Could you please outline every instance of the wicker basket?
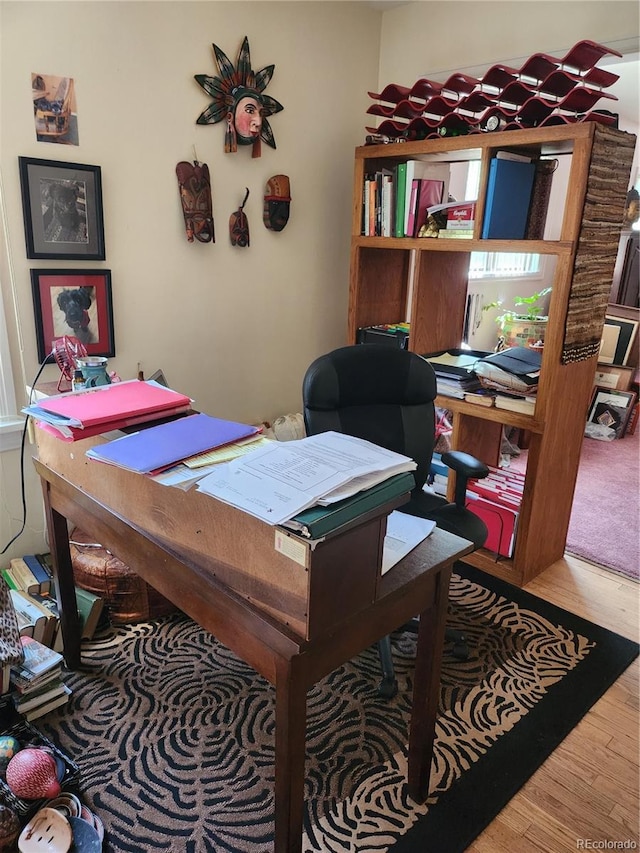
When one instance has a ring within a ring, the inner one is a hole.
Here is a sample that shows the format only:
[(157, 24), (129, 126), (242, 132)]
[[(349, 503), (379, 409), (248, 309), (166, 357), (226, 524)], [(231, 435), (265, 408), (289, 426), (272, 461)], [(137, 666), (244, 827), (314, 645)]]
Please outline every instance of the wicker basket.
[(103, 598), (113, 624), (126, 624), (155, 619), (175, 611), (176, 607), (142, 579), (129, 567), (104, 548), (94, 543), (90, 537), (77, 527), (70, 534), (70, 549), (75, 581), (78, 586)]
[[(80, 771), (78, 765), (58, 747), (28, 722), (24, 721), (17, 723), (0, 734), (14, 736), (23, 748), (28, 746), (48, 749), (55, 757), (60, 760), (64, 768), (61, 779), (59, 778), (60, 785), (63, 790), (77, 792), (80, 776)], [(24, 800), (16, 796), (7, 784), (4, 778), (0, 778), (0, 800), (14, 810), (20, 818), (29, 817), (39, 810), (45, 803), (47, 799), (31, 800)]]

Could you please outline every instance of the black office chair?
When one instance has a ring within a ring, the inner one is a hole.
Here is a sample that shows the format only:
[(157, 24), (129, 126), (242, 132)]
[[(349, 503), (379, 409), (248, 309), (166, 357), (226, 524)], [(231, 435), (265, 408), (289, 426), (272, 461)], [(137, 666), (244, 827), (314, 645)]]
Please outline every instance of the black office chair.
[[(412, 515), (434, 520), (439, 527), (471, 541), (477, 549), (484, 544), (488, 533), (484, 522), (464, 506), (468, 479), (487, 477), (488, 467), (467, 453), (451, 451), (442, 454), (442, 461), (456, 473), (455, 498), (453, 503), (423, 489), (429, 474), (435, 439), (435, 416), (436, 378), (432, 367), (425, 359), (410, 351), (379, 344), (360, 344), (337, 349), (316, 359), (307, 369), (303, 382), (303, 412), (307, 435), (331, 430), (356, 436), (412, 458), (418, 464), (414, 474), (416, 484), (410, 500), (398, 509)], [(383, 677), (379, 689), (380, 695), (391, 698), (397, 691), (389, 636), (378, 642)], [(464, 655), (465, 637), (448, 631), (448, 638), (456, 644), (459, 657)]]

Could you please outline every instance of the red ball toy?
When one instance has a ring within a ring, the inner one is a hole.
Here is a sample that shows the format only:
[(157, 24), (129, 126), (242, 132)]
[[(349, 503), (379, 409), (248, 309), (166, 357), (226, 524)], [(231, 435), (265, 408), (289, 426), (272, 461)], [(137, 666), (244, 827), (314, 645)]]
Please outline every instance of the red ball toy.
[(11, 790), (17, 797), (27, 800), (33, 800), (56, 797), (62, 792), (57, 776), (57, 767), (54, 759), (50, 752), (37, 748), (24, 748), (9, 761), (6, 772), (6, 781)]

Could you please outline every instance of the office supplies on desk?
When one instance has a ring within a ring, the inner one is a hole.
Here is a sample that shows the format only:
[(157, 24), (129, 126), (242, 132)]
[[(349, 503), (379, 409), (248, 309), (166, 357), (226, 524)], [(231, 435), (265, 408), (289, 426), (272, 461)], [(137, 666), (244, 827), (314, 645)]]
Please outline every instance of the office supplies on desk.
[(158, 425), (89, 449), (86, 454), (89, 458), (140, 473), (152, 473), (160, 471), (186, 458), (213, 448), (223, 446), (259, 432), (259, 427), (223, 420), (199, 413)]
[(403, 455), (390, 451), (364, 440), (332, 431), (327, 431), (320, 434), (286, 442), (273, 442), (268, 446), (220, 466), (197, 484), (198, 490), (246, 512), (272, 525), (281, 524), (314, 504), (341, 500), (387, 479), (395, 474), (416, 469), (415, 461)]
[(41, 400), (37, 406), (29, 406), (22, 409), (23, 413), (53, 424), (62, 424), (72, 428), (85, 429), (89, 427), (123, 421), (130, 418), (159, 414), (167, 410), (174, 410), (179, 407), (187, 407), (192, 403), (189, 397), (150, 381), (141, 381), (137, 379), (115, 383), (91, 389), (49, 397)]
[(387, 502), (392, 498), (406, 493), (408, 498), (415, 485), (415, 480), (412, 473), (406, 472), (394, 476), (370, 488), (329, 506), (316, 505), (309, 508), (283, 523), (284, 527), (310, 539), (319, 539), (366, 512)]

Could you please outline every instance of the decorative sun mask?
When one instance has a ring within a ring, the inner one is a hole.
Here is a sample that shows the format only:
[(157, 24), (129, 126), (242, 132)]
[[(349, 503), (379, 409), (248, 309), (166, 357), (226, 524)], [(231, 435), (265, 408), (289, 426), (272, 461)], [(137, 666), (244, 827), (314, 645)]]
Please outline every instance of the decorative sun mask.
[(276, 148), (275, 139), (267, 117), (283, 110), (282, 105), (264, 92), (272, 77), (275, 66), (270, 65), (255, 73), (251, 68), (250, 51), (246, 35), (241, 46), (235, 68), (224, 52), (216, 44), (212, 45), (221, 76), (195, 75), (195, 80), (213, 100), (197, 119), (197, 124), (213, 124), (226, 120), (225, 152), (236, 152), (238, 145), (253, 145), (252, 158), (261, 156), (261, 140), (271, 147)]

